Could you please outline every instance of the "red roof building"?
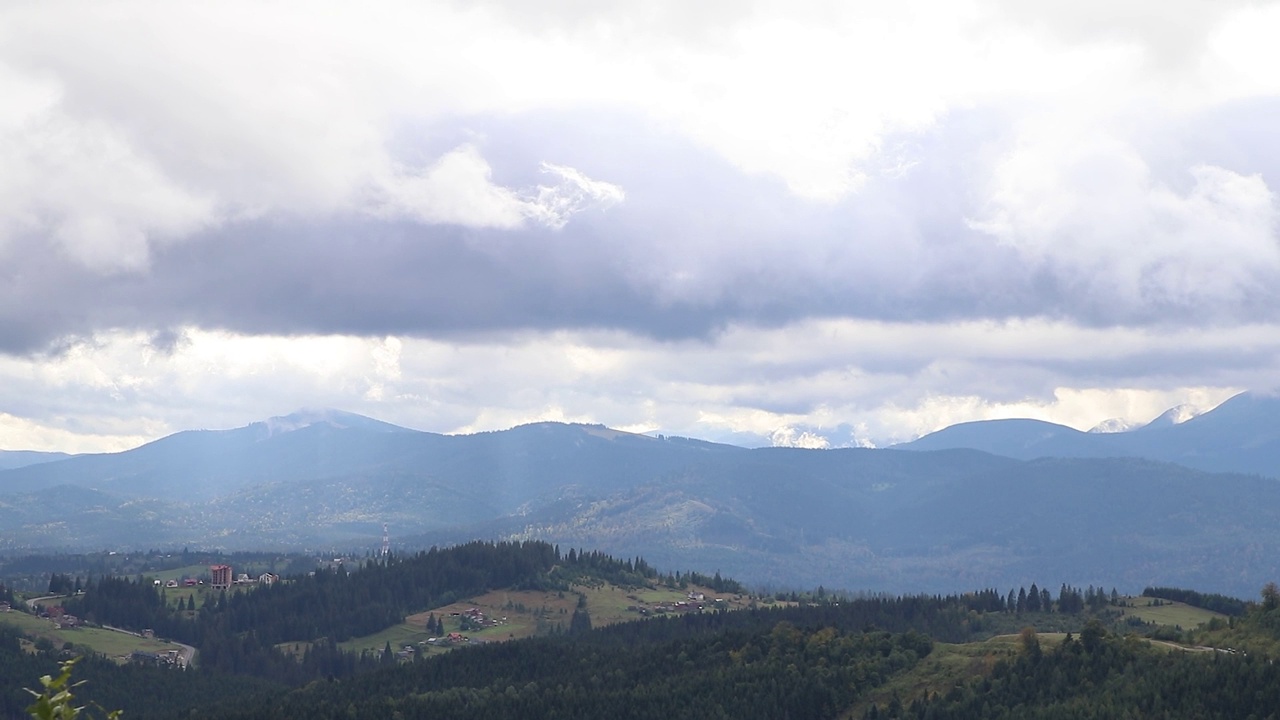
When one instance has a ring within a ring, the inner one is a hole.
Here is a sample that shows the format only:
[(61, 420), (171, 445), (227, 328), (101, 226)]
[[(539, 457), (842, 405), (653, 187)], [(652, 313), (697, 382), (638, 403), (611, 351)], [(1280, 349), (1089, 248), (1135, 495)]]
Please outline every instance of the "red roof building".
[(210, 566), (211, 583), (211, 587), (215, 589), (227, 589), (231, 587), (232, 583), (232, 568), (228, 565), (220, 564)]

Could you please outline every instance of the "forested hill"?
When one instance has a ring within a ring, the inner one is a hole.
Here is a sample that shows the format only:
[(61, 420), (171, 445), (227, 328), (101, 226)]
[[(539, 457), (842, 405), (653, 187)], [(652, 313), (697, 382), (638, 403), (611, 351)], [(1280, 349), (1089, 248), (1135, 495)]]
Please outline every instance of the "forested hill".
[[(85, 684), (76, 690), (80, 704), (91, 703), (126, 711), (124, 717), (133, 720), (160, 720), (177, 717), (189, 707), (212, 706), (225, 702), (227, 698), (276, 694), (286, 692), (286, 687), (268, 680), (247, 675), (232, 675), (221, 673), (187, 672), (138, 664), (120, 665), (114, 660), (94, 655), (79, 658), (75, 670), (75, 680)], [(7, 720), (30, 720), (26, 710), (33, 698), (24, 688), (39, 688), (39, 677), (58, 674), (58, 661), (66, 657), (59, 649), (43, 650), (33, 649), (16, 629), (4, 623), (0, 614), (0, 718)]]
[[(76, 673), (90, 683), (77, 690), (78, 699), (124, 710), (135, 720), (171, 718), (521, 718), (678, 718), (1037, 717), (1269, 717), (1280, 681), (1271, 658), (1280, 655), (1280, 591), (1273, 583), (1237, 617), (1203, 612), (1214, 619), (1195, 630), (1152, 626), (1118, 593), (1062, 585), (1056, 595), (1037, 585), (1006, 592), (991, 589), (966, 594), (850, 597), (818, 592), (748, 597), (744, 609), (729, 611), (712, 602), (703, 610), (592, 629), (589, 618), (526, 640), (463, 643), (398, 660), (394, 654), (344, 651), (335, 642), (413, 610), (422, 610), (490, 588), (536, 587), (585, 599), (586, 590), (617, 582), (636, 598), (675, 577), (660, 577), (643, 559), (619, 560), (597, 552), (563, 552), (546, 543), (478, 543), (365, 562), (356, 570), (324, 569), (268, 587), (205, 594), (201, 607), (164, 597), (149, 578), (85, 578), (85, 595), (65, 598), (63, 606), (89, 619), (136, 628), (145, 623), (199, 648), (196, 668), (187, 672), (86, 659)], [(14, 691), (0, 696), (6, 718), (22, 717), (23, 688), (53, 670), (61, 652), (47, 641), (29, 653), (16, 634), (0, 632), (0, 685)], [(1223, 598), (1183, 589), (1150, 589), (1205, 604), (1221, 604)], [(744, 592), (731, 580), (700, 577), (732, 595)], [(1180, 652), (1174, 645), (1214, 645), (1222, 651)], [(312, 638), (304, 652), (285, 652), (299, 638)], [(1005, 638), (1025, 627), (1020, 643)]]
[(282, 697), (242, 705), (234, 711), (199, 713), (195, 717), (248, 718), (657, 718), (735, 717), (740, 718), (835, 717), (863, 694), (917, 664), (932, 651), (933, 642), (923, 629), (951, 640), (969, 636), (971, 623), (985, 606), (999, 605), (997, 593), (945, 597), (869, 598), (850, 602), (696, 614), (617, 625), (584, 633), (473, 647), (338, 682), (313, 684)]
[[(652, 585), (658, 574), (642, 558), (619, 560), (599, 552), (570, 550), (563, 554), (555, 545), (534, 541), (503, 543), (473, 542), (451, 547), (325, 567), (287, 577), (272, 585), (237, 587), (227, 592), (209, 589), (172, 590), (171, 596), (148, 575), (76, 577), (53, 573), (49, 587), (85, 589), (83, 593), (45, 601), (91, 625), (107, 625), (135, 632), (147, 631), (197, 648), (195, 668), (186, 672), (130, 664), (122, 668), (69, 641), (63, 649), (43, 639), (33, 646), (32, 638), (24, 640), (0, 617), (0, 718), (22, 718), (30, 697), (21, 688), (36, 686), (38, 677), (56, 672), (56, 660), (72, 654), (89, 654), (76, 669), (77, 678), (90, 681), (82, 691), (83, 699), (126, 710), (126, 717), (144, 719), (184, 716), (196, 705), (215, 707), (228, 700), (282, 695), (287, 688), (316, 680), (351, 677), (397, 662), (390, 654), (345, 650), (338, 644), (351, 638), (373, 634), (405, 621), (406, 616), (498, 589), (567, 592), (578, 582), (590, 586), (609, 584), (630, 587)], [(729, 591), (742, 591), (733, 580), (669, 573), (662, 582), (702, 581)], [(17, 613), (22, 604), (0, 583), (0, 599)], [(282, 644), (305, 646), (305, 653), (288, 653)]]
[[(111, 577), (89, 579), (83, 595), (64, 600), (65, 611), (89, 621), (139, 631), (146, 629), (198, 648), (203, 669), (233, 673), (248, 672), (290, 684), (327, 676), (345, 676), (376, 665), (378, 659), (341, 652), (336, 645), (353, 637), (373, 634), (404, 621), (405, 616), (498, 588), (568, 588), (572, 581), (585, 577), (624, 584), (641, 585), (657, 573), (642, 560), (618, 560), (596, 552), (570, 552), (562, 556), (554, 545), (532, 541), (517, 543), (474, 542), (444, 549), (435, 548), (409, 556), (370, 560), (357, 569), (325, 568), (250, 591), (207, 595), (202, 607), (175, 605), (148, 580)], [(301, 663), (275, 647), (285, 642), (310, 643)]]
[[(1280, 668), (1266, 654), (1177, 651), (1105, 625), (1117, 609), (1089, 615), (1081, 607), (1068, 610), (1076, 631), (1040, 637), (1032, 625), (1055, 624), (1041, 612), (1014, 613), (996, 592), (965, 595), (857, 599), (811, 605), (715, 613), (619, 625), (583, 634), (471, 648), (337, 682), (312, 684), (288, 694), (195, 713), (200, 718), (343, 720), (385, 718), (517, 719), (606, 717), (623, 720), (881, 717), (942, 718), (1276, 718), (1280, 707)], [(935, 640), (958, 640), (1012, 623), (1027, 625), (1017, 642), (942, 646)], [(1280, 611), (1256, 605), (1242, 624), (1268, 634)]]
[(1273, 719), (1280, 717), (1280, 667), (1270, 658), (1237, 653), (1160, 651), (1136, 639), (1110, 636), (1097, 625), (1085, 628), (1078, 639), (1071, 636), (1051, 651), (1045, 651), (1034, 634), (1028, 635), (1020, 655), (997, 663), (989, 677), (893, 709), (873, 706), (863, 718), (897, 717), (915, 720), (1068, 720), (1078, 718), (1181, 718), (1207, 720)]
[(367, 561), (352, 572), (341, 566), (319, 569), (310, 574), (244, 593), (225, 593), (195, 613), (180, 613), (163, 601), (164, 591), (129, 578), (106, 577), (89, 581), (85, 595), (65, 601), (67, 611), (87, 619), (134, 629), (153, 628), (160, 634), (197, 645), (214, 635), (252, 631), (265, 644), (327, 637), (340, 642), (354, 636), (376, 632), (401, 621), (410, 612), (446, 604), (459, 597), (501, 587), (521, 588), (554, 582), (549, 573), (568, 558), (561, 558), (554, 546), (543, 543), (494, 543), (474, 542), (442, 550), (435, 548), (409, 556)]

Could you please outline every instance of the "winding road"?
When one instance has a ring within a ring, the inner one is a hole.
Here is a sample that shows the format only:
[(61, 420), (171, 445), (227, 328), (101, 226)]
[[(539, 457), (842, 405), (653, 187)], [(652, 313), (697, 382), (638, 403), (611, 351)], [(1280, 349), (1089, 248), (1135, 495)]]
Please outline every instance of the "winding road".
[[(179, 667), (186, 668), (192, 665), (197, 650), (192, 646), (171, 640), (166, 640), (169, 644), (178, 646), (182, 648), (179, 654)], [(70, 595), (51, 595), (29, 599), (25, 601), (28, 608), (33, 609), (37, 605), (48, 600), (55, 600), (70, 597)], [(142, 634), (111, 626), (101, 625), (103, 629), (126, 634), (141, 638)]]
[[(189, 667), (194, 660), (196, 652), (195, 647), (171, 640), (163, 641), (172, 645), (176, 645), (182, 648), (179, 654), (179, 667), (184, 668)], [(103, 629), (126, 634), (140, 638), (144, 637), (143, 634), (107, 625), (101, 625)]]

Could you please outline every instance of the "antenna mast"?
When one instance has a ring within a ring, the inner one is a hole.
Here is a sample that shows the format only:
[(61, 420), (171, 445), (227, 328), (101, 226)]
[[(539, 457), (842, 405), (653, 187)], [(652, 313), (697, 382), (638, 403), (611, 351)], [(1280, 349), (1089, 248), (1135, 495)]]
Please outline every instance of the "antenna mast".
[(381, 556), (385, 558), (389, 555), (389, 541), (388, 526), (384, 522), (381, 551)]

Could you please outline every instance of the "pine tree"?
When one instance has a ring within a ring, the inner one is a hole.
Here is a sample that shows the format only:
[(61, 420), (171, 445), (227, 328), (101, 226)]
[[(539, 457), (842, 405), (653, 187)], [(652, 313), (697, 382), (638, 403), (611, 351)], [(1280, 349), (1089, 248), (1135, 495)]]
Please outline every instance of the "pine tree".
[(574, 612), (569, 625), (569, 632), (575, 634), (591, 630), (592, 626), (585, 595), (580, 594), (577, 605)]

